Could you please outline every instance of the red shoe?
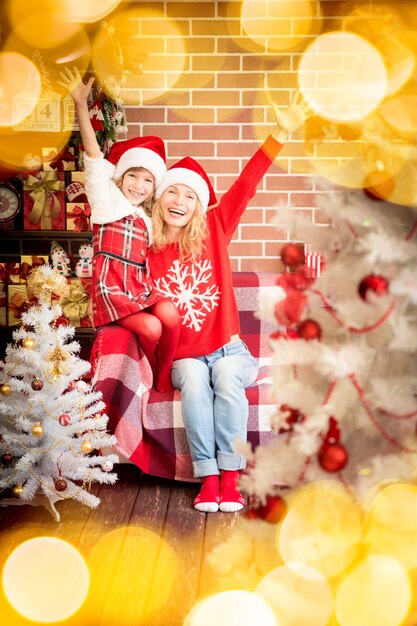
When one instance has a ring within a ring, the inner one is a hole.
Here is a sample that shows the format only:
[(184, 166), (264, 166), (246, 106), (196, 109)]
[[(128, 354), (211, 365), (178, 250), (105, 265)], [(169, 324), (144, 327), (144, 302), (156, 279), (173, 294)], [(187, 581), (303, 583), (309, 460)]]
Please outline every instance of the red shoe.
[(219, 508), (220, 497), (219, 496), (219, 475), (210, 475), (203, 478), (202, 486), (198, 495), (194, 500), (194, 508), (203, 512), (217, 512)]
[(219, 507), (222, 512), (235, 512), (241, 510), (246, 505), (245, 500), (239, 490), (237, 485), (239, 477), (239, 471), (222, 470), (221, 474), (220, 495), (220, 505)]

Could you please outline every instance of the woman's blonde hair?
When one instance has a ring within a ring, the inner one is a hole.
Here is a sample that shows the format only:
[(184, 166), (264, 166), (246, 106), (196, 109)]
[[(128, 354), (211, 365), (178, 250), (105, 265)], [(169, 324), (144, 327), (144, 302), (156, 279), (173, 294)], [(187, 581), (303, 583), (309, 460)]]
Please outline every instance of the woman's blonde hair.
[[(187, 225), (183, 227), (176, 242), (175, 242), (178, 249), (180, 261), (183, 262), (191, 260), (193, 262), (199, 258), (203, 252), (204, 248), (204, 241), (208, 233), (206, 219), (199, 201), (197, 200), (196, 210)], [(167, 226), (163, 218), (163, 210), (159, 199), (155, 204), (152, 211), (153, 229), (153, 248), (157, 253), (170, 243), (167, 234)]]
[[(152, 208), (154, 204), (155, 200), (154, 194), (155, 194), (155, 186), (154, 191), (150, 197), (140, 205), (144, 208), (146, 214), (151, 217), (152, 215)], [(130, 171), (148, 171), (147, 168), (141, 167), (132, 167), (127, 170), (119, 177), (113, 181), (119, 189), (121, 189), (123, 178), (126, 173)]]

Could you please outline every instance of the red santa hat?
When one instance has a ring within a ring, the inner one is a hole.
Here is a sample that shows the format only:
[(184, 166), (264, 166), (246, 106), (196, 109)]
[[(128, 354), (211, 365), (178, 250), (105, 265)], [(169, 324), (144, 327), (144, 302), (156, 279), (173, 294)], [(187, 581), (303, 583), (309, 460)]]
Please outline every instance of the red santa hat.
[(142, 167), (150, 171), (153, 175), (155, 179), (155, 187), (161, 182), (166, 170), (166, 160), (164, 143), (159, 137), (153, 136), (146, 136), (129, 139), (117, 142), (113, 144), (105, 160), (107, 164), (108, 173), (111, 178), (119, 178), (129, 169), (135, 167)]
[(204, 214), (208, 207), (217, 203), (216, 196), (210, 181), (206, 173), (199, 163), (190, 157), (185, 157), (169, 168), (165, 174), (161, 183), (156, 189), (155, 196), (158, 199), (169, 186), (177, 184), (183, 184), (191, 188), (197, 195), (202, 207)]

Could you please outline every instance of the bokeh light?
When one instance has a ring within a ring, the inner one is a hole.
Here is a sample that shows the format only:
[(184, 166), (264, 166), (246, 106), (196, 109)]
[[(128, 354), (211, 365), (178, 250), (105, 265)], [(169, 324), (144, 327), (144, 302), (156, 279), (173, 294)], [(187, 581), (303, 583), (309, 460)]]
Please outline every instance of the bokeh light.
[(35, 169), (39, 168), (44, 160), (43, 153), (46, 147), (54, 149), (57, 154), (61, 152), (69, 142), (71, 135), (71, 130), (48, 133), (48, 143), (45, 142), (45, 133), (34, 131), (16, 131), (9, 127), (0, 128), (0, 161), (8, 166), (19, 169)]
[(246, 35), (257, 44), (268, 51), (281, 51), (291, 50), (295, 48), (308, 37), (312, 37), (319, 32), (321, 21), (320, 4), (315, 0), (269, 0), (243, 0), (241, 8), (241, 19), (242, 27)]
[(37, 537), (20, 544), (12, 553), (7, 560), (3, 568), (2, 581), (4, 591), (10, 603), (18, 613), (31, 620), (42, 622), (53, 622), (63, 620), (74, 614), (80, 607), (84, 601), (88, 591), (89, 583), (89, 573), (85, 562), (78, 551), (66, 541), (51, 537)]
[(417, 489), (415, 485), (399, 483), (386, 486), (377, 493), (370, 504), (366, 513), (364, 542), (369, 553), (382, 553), (393, 557), (409, 570), (417, 568), (417, 529), (416, 525), (417, 515)]
[(298, 70), (298, 80), (303, 96), (315, 113), (326, 119), (341, 122), (346, 122), (358, 120), (370, 114), (378, 105), (387, 92), (387, 73), (381, 56), (374, 47), (356, 34), (344, 32), (331, 32), (319, 36), (304, 52), (301, 58)]
[(361, 512), (357, 505), (346, 491), (338, 483), (331, 481), (319, 481), (304, 486), (297, 490), (288, 500), (289, 509), (281, 525), (278, 535), (278, 545), (279, 551), (285, 563), (297, 562), (306, 564), (322, 573), (327, 578), (332, 577), (345, 569), (355, 557), (362, 533), (362, 525)]
[[(89, 607), (90, 623), (99, 622), (104, 625), (119, 623), (121, 614), (125, 623), (139, 624), (146, 617), (167, 604), (178, 572), (178, 563), (176, 555), (170, 545), (155, 532), (139, 526), (120, 527), (108, 533), (97, 542), (91, 551), (88, 561), (91, 574), (91, 597), (93, 606)], [(97, 620), (93, 611), (97, 611)]]
[(215, 594), (203, 600), (194, 607), (184, 620), (184, 626), (213, 626), (213, 624), (232, 626), (277, 626), (274, 613), (269, 605), (259, 596), (251, 592), (242, 590), (232, 590)]
[(335, 615), (340, 626), (369, 626), (373, 624), (380, 626), (399, 626), (403, 621), (410, 607), (411, 597), (410, 581), (404, 568), (395, 560), (383, 555), (378, 556), (374, 555), (365, 559), (349, 573), (345, 577), (338, 588), (335, 598)]
[(38, 12), (27, 16), (16, 24), (14, 30), (17, 36), (24, 42), (33, 48), (46, 49), (53, 48), (64, 44), (69, 40), (74, 38), (81, 28), (79, 24), (72, 23), (66, 20), (64, 16), (58, 14), (43, 12)]
[(316, 570), (301, 563), (290, 563), (276, 569), (263, 578), (255, 590), (273, 609), (279, 626), (293, 626), (298, 623), (307, 626), (326, 626), (333, 609), (333, 597), (328, 581)]
[(186, 63), (185, 44), (178, 26), (172, 21), (164, 17), (162, 13), (146, 9), (134, 9), (121, 13), (105, 24), (94, 40), (92, 48), (92, 62), (99, 81), (106, 91), (110, 76), (114, 77), (122, 89), (122, 97), (127, 104), (137, 104), (154, 100), (170, 90), (181, 76)]
[(0, 53), (0, 126), (11, 126), (19, 122), (32, 112), (36, 106), (41, 90), (41, 79), (38, 70), (30, 60), (20, 54), (11, 52)]
[(386, 101), (380, 105), (379, 112), (383, 119), (400, 132), (412, 134), (417, 132), (417, 93), (413, 94), (403, 95)]
[(56, 11), (65, 16), (66, 19), (72, 22), (93, 23), (98, 21), (104, 18), (117, 8), (121, 0), (53, 0), (55, 9)]

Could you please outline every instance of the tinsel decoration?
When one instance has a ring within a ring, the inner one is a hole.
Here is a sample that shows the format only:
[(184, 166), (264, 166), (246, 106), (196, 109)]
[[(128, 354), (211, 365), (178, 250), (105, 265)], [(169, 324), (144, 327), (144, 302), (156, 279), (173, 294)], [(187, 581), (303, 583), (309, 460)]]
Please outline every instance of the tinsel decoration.
[(61, 296), (68, 290), (68, 284), (65, 277), (57, 271), (52, 268), (48, 265), (44, 265), (36, 268), (30, 273), (27, 279), (27, 292), (29, 297), (33, 296), (40, 302), (51, 303), (52, 295)]

